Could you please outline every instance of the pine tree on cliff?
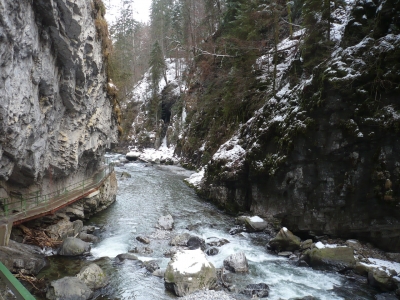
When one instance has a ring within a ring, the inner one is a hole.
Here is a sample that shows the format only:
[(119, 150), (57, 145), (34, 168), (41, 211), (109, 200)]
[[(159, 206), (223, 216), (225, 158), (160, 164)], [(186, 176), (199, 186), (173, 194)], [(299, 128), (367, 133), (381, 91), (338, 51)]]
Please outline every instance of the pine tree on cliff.
[(157, 40), (153, 45), (151, 50), (150, 57), (149, 65), (151, 73), (151, 77), (153, 93), (154, 94), (158, 92), (158, 87), (161, 77), (164, 77), (165, 83), (167, 84), (166, 72), (166, 68), (165, 61), (162, 50)]

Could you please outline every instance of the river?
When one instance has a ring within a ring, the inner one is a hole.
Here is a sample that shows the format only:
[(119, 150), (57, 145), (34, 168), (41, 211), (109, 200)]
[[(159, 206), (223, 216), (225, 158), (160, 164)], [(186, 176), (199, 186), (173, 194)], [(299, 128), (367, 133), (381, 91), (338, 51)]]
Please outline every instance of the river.
[[(225, 238), (231, 242), (219, 248), (219, 255), (207, 257), (217, 268), (222, 266), (224, 258), (236, 252), (243, 251), (249, 261), (250, 273), (245, 275), (233, 275), (234, 283), (239, 290), (249, 283), (267, 283), (270, 287), (270, 295), (268, 299), (286, 299), (309, 296), (313, 296), (317, 299), (374, 299), (374, 291), (365, 284), (332, 272), (317, 271), (310, 268), (298, 267), (288, 260), (267, 252), (265, 248), (265, 234), (248, 233), (232, 236), (228, 232), (234, 225), (234, 217), (225, 214), (213, 205), (202, 200), (182, 180), (189, 177), (191, 172), (175, 166), (153, 166), (142, 163), (129, 163), (116, 168), (119, 187), (116, 203), (105, 211), (92, 218), (87, 224), (97, 226), (101, 242), (92, 246), (91, 255), (84, 260), (52, 257), (53, 271), (57, 270), (58, 275), (78, 273), (81, 266), (89, 260), (98, 262), (110, 274), (110, 283), (107, 288), (97, 292), (96, 299), (121, 299), (152, 300), (177, 299), (177, 297), (165, 290), (163, 279), (151, 275), (135, 261), (120, 262), (115, 258), (118, 254), (125, 253), (137, 246), (145, 246), (136, 240), (137, 235), (147, 235), (152, 240), (149, 246), (154, 252), (148, 255), (138, 255), (141, 260), (156, 260), (162, 269), (168, 265), (169, 258), (164, 257), (163, 253), (170, 248), (168, 244), (169, 239), (162, 239), (154, 235), (158, 218), (163, 215), (171, 214), (176, 222), (172, 235), (185, 232), (200, 236), (206, 240), (211, 237)], [(121, 178), (122, 171), (129, 173), (131, 178)], [(192, 227), (190, 232), (187, 228)]]

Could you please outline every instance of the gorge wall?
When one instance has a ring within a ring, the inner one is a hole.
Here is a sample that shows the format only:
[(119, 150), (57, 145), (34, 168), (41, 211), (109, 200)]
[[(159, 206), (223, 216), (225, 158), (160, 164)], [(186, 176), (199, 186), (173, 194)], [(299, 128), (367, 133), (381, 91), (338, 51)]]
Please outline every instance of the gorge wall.
[[(202, 133), (205, 119), (210, 123), (222, 116), (204, 108), (192, 114), (185, 137), (181, 142), (184, 160), (198, 166), (201, 156), (205, 158), (205, 175), (199, 187), (200, 194), (230, 212), (250, 211), (303, 236), (327, 235), (366, 240), (388, 251), (400, 252), (400, 149), (399, 128), (400, 36), (399, 1), (346, 1), (346, 5), (332, 10), (331, 43), (328, 53), (311, 68), (306, 63), (305, 55), (306, 47), (316, 47), (312, 59), (318, 59), (317, 44), (302, 44), (299, 40), (305, 39), (304, 32), (299, 31), (291, 38), (282, 40), (278, 46), (279, 56), (276, 71), (276, 93), (271, 92), (271, 81), (274, 75), (272, 55), (265, 55), (259, 58), (254, 66), (260, 81), (267, 85), (265, 104), (246, 122), (240, 124), (231, 137), (215, 151), (211, 150), (217, 138), (208, 132)], [(259, 93), (260, 83), (256, 88), (249, 86), (255, 96), (248, 98), (254, 101)], [(197, 89), (198, 104), (207, 98)], [(209, 83), (205, 81), (200, 83), (202, 90), (208, 90)], [(219, 128), (228, 128), (233, 124), (225, 123)], [(198, 141), (194, 140), (201, 134), (205, 137)], [(236, 72), (233, 66), (230, 73)]]
[(77, 1), (59, 0), (23, 0), (19, 1), (1, 0), (0, 5), (0, 198), (8, 197), (14, 193), (23, 193), (39, 190), (45, 193), (78, 181), (91, 174), (98, 168), (105, 150), (117, 142), (117, 118), (113, 111), (113, 107), (107, 94), (107, 81), (105, 55), (107, 50), (101, 38), (101, 25), (106, 22), (102, 18), (104, 11), (100, 1), (82, 0)]

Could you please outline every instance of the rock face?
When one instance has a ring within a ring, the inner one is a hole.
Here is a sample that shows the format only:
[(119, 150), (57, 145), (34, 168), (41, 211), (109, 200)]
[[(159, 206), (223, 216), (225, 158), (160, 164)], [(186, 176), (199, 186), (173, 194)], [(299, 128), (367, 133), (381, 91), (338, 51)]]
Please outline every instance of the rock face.
[(97, 24), (102, 21), (100, 9), (89, 0), (68, 1), (64, 0), (49, 1), (45, 0), (32, 1), (26, 0), (17, 1), (3, 0), (0, 6), (0, 54), (1, 60), (0, 75), (0, 195), (8, 198), (17, 185), (21, 193), (40, 189), (44, 194), (54, 191), (54, 187), (62, 187), (81, 180), (98, 169), (104, 151), (117, 141), (117, 122), (113, 112), (113, 107), (105, 91), (107, 83), (103, 53), (107, 51), (95, 26), (95, 16)]
[(44, 256), (40, 254), (41, 250), (39, 247), (17, 243), (11, 240), (8, 247), (0, 246), (0, 261), (13, 273), (20, 273), (27, 275), (37, 275), (42, 268), (46, 265), (46, 262)]
[[(347, 7), (349, 14), (341, 21), (344, 27), (343, 35), (332, 48), (333, 53), (326, 53), (330, 58), (310, 72), (300, 71), (306, 78), (292, 81), (292, 70), (306, 70), (300, 52), (284, 52), (279, 59), (288, 66), (276, 84), (277, 92), (270, 95), (261, 109), (239, 127), (230, 140), (223, 144), (209, 161), (209, 152), (205, 176), (200, 187), (202, 195), (228, 210), (235, 212), (250, 210), (253, 214), (262, 215), (269, 221), (275, 221), (289, 228), (296, 234), (306, 234), (327, 235), (367, 240), (387, 251), (400, 252), (400, 160), (399, 115), (396, 109), (399, 92), (400, 76), (398, 70), (400, 58), (397, 18), (398, 5), (391, 1), (357, 1)], [(375, 87), (377, 77), (386, 82), (397, 82), (381, 88)], [(200, 161), (198, 152), (183, 153), (189, 161), (196, 163), (193, 153), (197, 153), (196, 159)], [(261, 72), (267, 79), (270, 72), (262, 67)], [(371, 62), (377, 62), (383, 69), (376, 69)], [(184, 137), (189, 140), (199, 133), (193, 130), (194, 134)], [(211, 144), (212, 138), (198, 143)], [(200, 122), (201, 118), (193, 118), (193, 122)], [(261, 58), (258, 63), (269, 64)], [(200, 83), (202, 87), (209, 88), (206, 83)], [(203, 114), (213, 113), (205, 110)]]
[(65, 277), (58, 280), (51, 282), (45, 297), (50, 300), (85, 300), (90, 298), (93, 293), (89, 287), (82, 281), (76, 277)]
[(285, 227), (284, 226), (272, 240), (270, 240), (269, 245), (272, 249), (279, 251), (292, 251), (297, 250), (300, 248), (301, 244), (301, 239), (295, 235)]
[(79, 239), (71, 237), (69, 237), (64, 240), (58, 252), (59, 255), (66, 256), (78, 256), (83, 254), (89, 251), (90, 249), (90, 244)]
[(180, 250), (173, 256), (167, 267), (164, 277), (166, 288), (174, 292), (177, 296), (181, 297), (192, 293), (197, 290), (204, 289), (212, 289), (216, 284), (217, 280), (215, 267), (207, 260), (205, 254), (199, 249), (195, 250)]

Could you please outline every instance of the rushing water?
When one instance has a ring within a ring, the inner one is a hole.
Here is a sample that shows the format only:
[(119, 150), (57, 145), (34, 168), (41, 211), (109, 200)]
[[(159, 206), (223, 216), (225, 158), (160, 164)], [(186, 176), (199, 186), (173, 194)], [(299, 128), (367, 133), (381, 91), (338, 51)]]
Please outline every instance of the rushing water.
[[(155, 252), (151, 254), (138, 256), (142, 260), (156, 260), (162, 269), (167, 266), (169, 259), (164, 257), (163, 252), (169, 248), (167, 239), (152, 238), (158, 218), (169, 213), (174, 217), (175, 225), (172, 235), (189, 231), (188, 226), (196, 228), (189, 232), (206, 239), (212, 237), (225, 238), (231, 242), (219, 248), (220, 254), (208, 258), (217, 268), (222, 266), (223, 260), (229, 255), (242, 250), (249, 261), (250, 273), (245, 275), (233, 274), (232, 279), (239, 290), (249, 283), (267, 283), (271, 289), (269, 299), (288, 299), (298, 297), (313, 296), (319, 299), (373, 299), (374, 291), (364, 284), (360, 284), (336, 273), (319, 271), (308, 268), (294, 266), (289, 260), (268, 253), (265, 249), (265, 236), (261, 234), (246, 234), (231, 236), (228, 232), (234, 225), (233, 217), (226, 215), (211, 204), (203, 201), (182, 181), (191, 173), (178, 167), (147, 166), (141, 163), (130, 163), (116, 169), (119, 187), (117, 201), (110, 208), (91, 219), (89, 223), (99, 227), (100, 242), (92, 247), (92, 256), (86, 259), (97, 261), (110, 275), (110, 285), (98, 293), (97, 299), (139, 299), (143, 300), (162, 299), (177, 299), (177, 297), (165, 290), (163, 279), (151, 275), (135, 261), (118, 262), (115, 258), (118, 254), (125, 253), (137, 246), (145, 246), (136, 240), (137, 235), (144, 235), (151, 238), (150, 248)], [(71, 266), (62, 273), (72, 275), (78, 273), (81, 265), (88, 262), (74, 259), (62, 259), (55, 257), (53, 263), (58, 271), (66, 265)], [(133, 177), (121, 179), (121, 172), (127, 172)]]

